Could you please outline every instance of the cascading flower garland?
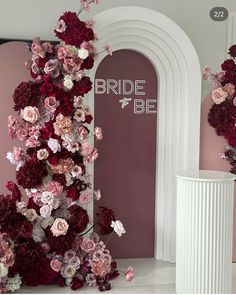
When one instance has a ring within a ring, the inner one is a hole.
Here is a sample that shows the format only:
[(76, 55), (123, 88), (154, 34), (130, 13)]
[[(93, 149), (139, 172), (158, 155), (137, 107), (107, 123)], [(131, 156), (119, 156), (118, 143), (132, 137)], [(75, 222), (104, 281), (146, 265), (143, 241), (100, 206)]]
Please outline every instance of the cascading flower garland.
[(209, 112), (208, 117), (208, 121), (210, 125), (214, 128), (218, 136), (223, 136), (227, 140), (228, 144), (226, 144), (224, 153), (219, 155), (221, 158), (226, 159), (230, 163), (232, 167), (230, 172), (236, 174), (236, 90), (235, 92), (236, 84), (236, 65), (235, 61), (236, 55), (236, 45), (234, 45), (229, 48), (228, 54), (229, 53), (230, 58), (224, 61), (221, 66), (222, 71), (215, 74), (211, 73), (211, 69), (210, 66), (206, 66), (203, 72), (203, 78), (206, 80), (209, 76), (212, 79), (214, 88), (212, 92), (212, 98), (214, 103)]
[[(92, 192), (91, 178), (87, 171), (87, 166), (98, 157), (98, 151), (88, 140), (92, 136), (101, 141), (103, 137), (101, 128), (97, 127), (91, 132), (89, 125), (93, 118), (85, 96), (93, 87), (89, 77), (85, 75), (85, 71), (91, 69), (98, 54), (94, 45), (96, 38), (93, 29), (93, 21), (81, 21), (78, 14), (74, 12), (65, 12), (59, 19), (55, 27), (55, 34), (61, 41), (56, 45), (49, 42), (43, 42), (38, 38), (34, 39), (31, 46), (32, 60), (27, 64), (32, 76), (32, 81), (20, 83), (14, 93), (14, 109), (19, 112), (20, 120), (10, 115), (8, 121), (9, 135), (24, 142), (26, 146), (26, 151), (19, 147), (14, 147), (12, 152), (8, 152), (7, 157), (12, 164), (16, 165), (16, 176), (17, 184), (11, 181), (6, 184), (10, 194), (0, 196), (0, 292), (16, 291), (23, 283), (28, 286), (56, 284), (62, 286), (66, 285), (76, 290), (84, 285), (91, 286), (97, 286), (100, 291), (110, 290), (111, 286), (110, 280), (119, 275), (116, 263), (112, 258), (109, 251), (96, 232), (89, 233), (92, 228), (99, 226), (100, 234), (110, 234), (114, 231), (120, 236), (126, 231), (120, 221), (116, 219), (113, 211), (104, 207), (99, 208), (97, 224), (89, 225), (90, 221), (86, 207), (88, 203), (94, 199), (99, 201), (101, 194), (99, 190)], [(88, 10), (91, 3), (97, 3), (97, 0), (81, 0), (81, 10)], [(131, 280), (134, 276), (132, 266), (125, 273), (126, 280)], [(111, 47), (107, 44), (104, 50), (111, 54)]]

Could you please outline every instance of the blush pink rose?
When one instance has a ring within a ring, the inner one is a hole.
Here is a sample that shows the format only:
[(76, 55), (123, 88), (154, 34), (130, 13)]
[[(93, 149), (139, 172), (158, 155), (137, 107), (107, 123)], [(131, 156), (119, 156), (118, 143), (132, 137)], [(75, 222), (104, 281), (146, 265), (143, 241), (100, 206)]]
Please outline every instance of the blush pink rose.
[(60, 272), (60, 271), (62, 267), (62, 262), (58, 259), (53, 259), (52, 261), (51, 259), (50, 266), (55, 272)]
[(77, 109), (74, 114), (74, 118), (77, 122), (81, 122), (85, 121), (85, 114), (81, 109)]
[(95, 245), (94, 241), (88, 238), (83, 238), (82, 244), (81, 245), (81, 249), (87, 253), (93, 252), (95, 249)]
[(53, 236), (57, 236), (56, 237), (63, 235), (66, 235), (68, 230), (69, 226), (65, 219), (59, 218), (57, 218), (54, 222), (52, 226), (51, 225), (51, 230), (53, 234)]
[(125, 273), (125, 277), (126, 281), (131, 281), (134, 277), (134, 271), (133, 267), (129, 266), (126, 271)]
[(24, 108), (21, 112), (21, 116), (24, 120), (33, 124), (39, 120), (40, 116), (38, 108), (30, 106), (28, 106)]
[(69, 52), (67, 48), (64, 47), (59, 45), (58, 47), (57, 45), (57, 55), (58, 59), (65, 59), (67, 56)]
[(51, 97), (47, 97), (44, 99), (44, 103), (45, 107), (49, 112), (54, 113), (56, 109), (60, 104), (56, 99), (54, 96), (49, 96)]
[(27, 139), (28, 135), (28, 130), (23, 126), (19, 126), (19, 127), (16, 131), (16, 137), (21, 141), (25, 141)]
[(90, 202), (92, 198), (92, 195), (90, 193), (86, 192), (82, 192), (79, 197), (79, 202), (82, 204), (86, 204)]
[(71, 265), (67, 265), (62, 268), (60, 274), (61, 272), (62, 277), (67, 278), (71, 278), (75, 275), (76, 271), (76, 269)]
[(94, 148), (90, 143), (86, 142), (84, 142), (81, 147), (80, 152), (81, 155), (85, 157), (86, 157), (92, 153)]
[(221, 87), (217, 87), (219, 88), (214, 89), (212, 93), (212, 98), (215, 103), (215, 104), (219, 104), (226, 100), (227, 96), (228, 98), (228, 93), (224, 91)]
[(63, 191), (63, 187), (59, 182), (55, 181), (53, 181), (49, 182), (46, 186), (46, 189), (47, 191), (52, 193), (55, 196), (59, 196)]
[(42, 58), (46, 57), (45, 56), (45, 50), (42, 48), (40, 39), (39, 38), (35, 38), (33, 41), (32, 45), (31, 46), (31, 51), (35, 54), (41, 57)]

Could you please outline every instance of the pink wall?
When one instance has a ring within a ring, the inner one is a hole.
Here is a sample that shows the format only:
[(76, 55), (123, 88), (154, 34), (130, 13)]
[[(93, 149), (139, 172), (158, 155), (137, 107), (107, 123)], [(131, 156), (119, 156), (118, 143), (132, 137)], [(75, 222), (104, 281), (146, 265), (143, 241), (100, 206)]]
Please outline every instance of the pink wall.
[(30, 57), (30, 53), (27, 47), (27, 44), (22, 42), (9, 42), (11, 43), (6, 43), (0, 46), (0, 63), (1, 67), (0, 72), (0, 100), (1, 104), (0, 111), (0, 134), (1, 138), (0, 159), (0, 194), (7, 192), (5, 187), (5, 183), (9, 180), (15, 180), (15, 166), (11, 164), (6, 158), (6, 153), (12, 149), (14, 145), (21, 146), (21, 143), (19, 141), (13, 140), (8, 136), (7, 119), (9, 114), (16, 116), (17, 113), (13, 111), (13, 100), (12, 96), (16, 87), (17, 87), (20, 82), (24, 81), (28, 81), (30, 77), (26, 68), (24, 64), (28, 57)]
[(132, 94), (128, 95), (102, 94), (95, 94), (95, 126), (102, 126), (104, 133), (104, 140), (96, 145), (100, 153), (100, 157), (95, 163), (95, 188), (100, 188), (102, 193), (102, 198), (99, 202), (95, 203), (95, 209), (103, 205), (114, 209), (116, 213), (117, 219), (122, 220), (128, 233), (120, 238), (114, 235), (109, 243), (109, 247), (112, 251), (114, 257), (119, 258), (150, 257), (154, 257), (154, 237), (155, 209), (156, 137), (156, 114), (134, 114), (133, 103), (133, 99), (129, 105), (122, 110), (119, 101), (125, 97), (134, 99), (141, 98), (146, 102), (146, 99), (157, 98), (157, 79), (155, 71), (150, 62), (142, 55), (134, 51), (126, 50), (115, 51), (112, 57), (106, 57), (100, 65), (96, 74), (96, 78), (103, 79), (110, 79), (147, 80), (142, 91), (146, 93), (144, 96)]
[[(200, 168), (203, 169), (214, 170), (229, 171), (231, 166), (227, 161), (219, 158), (217, 155), (224, 152), (224, 145), (226, 144), (226, 140), (221, 136), (217, 136), (214, 129), (208, 123), (207, 119), (209, 110), (212, 104), (211, 95), (208, 95), (204, 100), (202, 104), (201, 117), (201, 135), (200, 158)], [(235, 184), (234, 213), (234, 231), (233, 252), (233, 261), (236, 261), (236, 186)]]

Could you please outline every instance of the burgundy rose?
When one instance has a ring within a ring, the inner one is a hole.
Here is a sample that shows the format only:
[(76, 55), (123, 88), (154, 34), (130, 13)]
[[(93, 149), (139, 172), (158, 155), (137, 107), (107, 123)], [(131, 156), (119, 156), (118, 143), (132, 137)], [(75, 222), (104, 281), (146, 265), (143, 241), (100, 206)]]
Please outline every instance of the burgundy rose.
[(77, 96), (79, 95), (84, 96), (84, 94), (88, 93), (92, 88), (92, 83), (89, 77), (85, 76), (81, 79), (81, 80), (75, 83), (74, 84), (73, 89), (72, 87), (71, 95), (75, 95)]
[(24, 238), (30, 238), (32, 234), (33, 229), (33, 225), (28, 221), (24, 221), (21, 226), (21, 233)]
[(234, 45), (229, 48), (229, 52), (228, 52), (232, 57), (236, 57), (236, 45)]
[(225, 60), (223, 64), (221, 66), (222, 70), (225, 71), (234, 71), (236, 67), (235, 63), (233, 59), (229, 59)]
[(14, 110), (18, 111), (26, 107), (27, 106), (37, 106), (40, 100), (41, 94), (40, 92), (37, 84), (31, 81), (27, 82), (24, 82), (20, 83), (18, 87), (16, 88), (13, 96), (14, 102), (15, 103)]
[(70, 217), (68, 221), (69, 225), (75, 232), (79, 233), (83, 232), (86, 228), (89, 222), (89, 219), (87, 211), (81, 207), (75, 204), (70, 207), (69, 206)]
[(53, 94), (54, 88), (53, 84), (49, 83), (51, 82), (46, 82), (42, 84), (40, 88), (40, 91), (47, 96), (53, 96), (54, 92)]
[(115, 218), (114, 211), (105, 207), (99, 207), (99, 210), (97, 214), (96, 214), (99, 218), (98, 224), (100, 228), (100, 234), (105, 235), (107, 235), (113, 232), (114, 229), (111, 226), (112, 221), (115, 221)]
[(44, 139), (50, 139), (48, 138), (52, 137), (54, 131), (53, 126), (53, 122), (49, 121), (50, 122), (46, 122), (44, 126), (41, 130), (41, 137)]
[(79, 198), (79, 192), (76, 186), (72, 186), (68, 189), (67, 196), (67, 197), (73, 200), (73, 201), (77, 201)]
[(72, 280), (71, 284), (70, 285), (71, 289), (73, 290), (77, 290), (83, 287), (83, 281), (77, 277), (74, 277)]
[(84, 61), (81, 67), (81, 69), (88, 69), (88, 70), (92, 68), (93, 68), (94, 64), (94, 58), (90, 56), (88, 56)]
[(6, 187), (11, 193), (12, 191), (12, 196), (15, 201), (20, 201), (21, 197), (21, 193), (17, 185), (12, 181), (8, 181), (6, 185)]
[(64, 174), (53, 174), (52, 178), (54, 182), (55, 181), (59, 182), (64, 188), (66, 185), (66, 178)]
[(92, 122), (93, 118), (93, 116), (91, 115), (87, 115), (86, 114), (84, 123), (90, 124)]

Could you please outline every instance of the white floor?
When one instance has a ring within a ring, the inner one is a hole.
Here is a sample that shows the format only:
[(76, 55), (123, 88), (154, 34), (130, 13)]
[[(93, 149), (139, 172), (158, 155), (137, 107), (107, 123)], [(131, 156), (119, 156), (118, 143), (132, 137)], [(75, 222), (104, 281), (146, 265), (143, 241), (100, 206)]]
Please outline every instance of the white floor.
[[(135, 279), (131, 282), (126, 282), (121, 274), (119, 278), (112, 280), (112, 286), (113, 286), (111, 291), (105, 292), (105, 294), (122, 294), (126, 293), (135, 294), (141, 294), (145, 293), (150, 294), (158, 294), (175, 293), (175, 265), (165, 262), (157, 261), (152, 258), (148, 259), (127, 259), (118, 261), (118, 266), (120, 270), (124, 270), (130, 265), (134, 266), (135, 270)], [(43, 287), (31, 288), (25, 287), (20, 290), (19, 294), (33, 293), (38, 294), (42, 293), (61, 294), (77, 293), (84, 294), (92, 294), (97, 293), (102, 294), (96, 289), (87, 287), (73, 292), (70, 288), (61, 288), (57, 286), (41, 286)], [(233, 276), (232, 293), (236, 293), (236, 262), (233, 266)]]

